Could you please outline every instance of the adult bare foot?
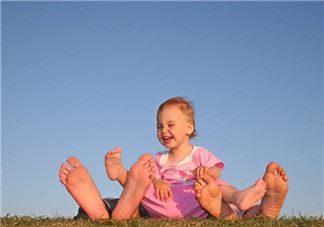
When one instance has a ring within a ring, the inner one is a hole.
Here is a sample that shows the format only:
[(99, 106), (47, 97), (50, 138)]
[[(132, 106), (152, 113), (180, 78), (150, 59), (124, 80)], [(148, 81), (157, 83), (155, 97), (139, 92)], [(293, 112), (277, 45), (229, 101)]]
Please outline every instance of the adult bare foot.
[(123, 165), (122, 164), (121, 156), (122, 152), (121, 148), (119, 147), (118, 147), (113, 150), (108, 152), (105, 156), (105, 165), (107, 176), (112, 180), (118, 180), (121, 185), (123, 186), (125, 183), (126, 179), (127, 171)]
[(112, 218), (120, 220), (132, 218), (137, 209), (140, 203), (143, 198), (146, 191), (155, 176), (155, 162), (150, 154), (145, 154), (140, 157), (138, 161), (133, 165), (128, 173), (127, 178), (124, 189), (118, 202), (112, 214)]
[(67, 159), (67, 163), (62, 164), (59, 173), (59, 177), (61, 182), (79, 205), (86, 213), (91, 220), (104, 219), (110, 218), (107, 211), (106, 211), (104, 203), (101, 198), (100, 193), (90, 175), (86, 168), (82, 165), (78, 159), (74, 157), (70, 157)]
[(271, 219), (275, 219), (278, 218), (281, 209), (285, 200), (288, 190), (288, 177), (285, 172), (283, 168), (274, 162), (270, 162), (267, 167), (263, 178), (267, 185), (267, 191), (261, 202), (261, 214)]
[(208, 213), (214, 217), (220, 217), (222, 199), (222, 195), (220, 190), (218, 186), (215, 181), (209, 174), (205, 173), (203, 177), (203, 179), (199, 179), (195, 182), (194, 186), (195, 194), (196, 192), (196, 197), (200, 204), (202, 208), (204, 208)]
[(236, 206), (241, 210), (243, 211), (247, 210), (253, 206), (259, 201), (262, 199), (266, 191), (266, 184), (262, 178), (259, 178), (254, 185), (240, 192), (239, 197), (238, 197)]

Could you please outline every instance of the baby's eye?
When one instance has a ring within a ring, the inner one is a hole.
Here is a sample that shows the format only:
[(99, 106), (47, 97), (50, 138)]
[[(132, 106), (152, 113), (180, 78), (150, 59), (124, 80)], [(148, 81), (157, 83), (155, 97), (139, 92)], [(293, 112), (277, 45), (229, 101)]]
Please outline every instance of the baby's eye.
[(163, 128), (160, 124), (159, 126), (158, 124), (157, 129), (162, 129)]
[(172, 124), (168, 125), (168, 127), (174, 127), (175, 125), (176, 124)]

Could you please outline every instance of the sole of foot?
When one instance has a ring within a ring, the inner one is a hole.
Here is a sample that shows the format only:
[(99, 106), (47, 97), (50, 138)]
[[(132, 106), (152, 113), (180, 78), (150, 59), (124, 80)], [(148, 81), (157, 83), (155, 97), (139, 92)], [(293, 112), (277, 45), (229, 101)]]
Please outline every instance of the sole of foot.
[(138, 206), (143, 198), (145, 193), (147, 189), (151, 183), (155, 175), (155, 163), (152, 157), (152, 155), (148, 154), (143, 154), (139, 159), (130, 169), (128, 173), (126, 183), (124, 189), (118, 202), (112, 214), (112, 218), (119, 220), (128, 219), (134, 217), (134, 213), (137, 213)]
[(205, 174), (203, 178), (196, 181), (194, 185), (195, 193), (196, 193), (196, 197), (202, 207), (210, 214), (214, 217), (219, 217), (221, 212), (222, 195), (220, 190), (214, 179), (209, 175)]
[(123, 168), (121, 159), (122, 151), (120, 147), (118, 147), (113, 150), (109, 151), (105, 156), (105, 166), (107, 175), (110, 180), (117, 180)]
[(80, 162), (77, 158), (73, 157), (68, 157), (67, 163), (61, 164), (60, 175), (60, 180), (66, 188), (70, 194), (83, 210), (87, 213), (88, 217), (92, 220), (105, 219), (109, 218), (108, 212), (106, 211), (104, 203), (101, 198), (100, 193), (90, 175), (88, 171)]
[(287, 194), (288, 192), (288, 177), (286, 173), (282, 167), (278, 164), (274, 162), (270, 162), (267, 167), (263, 179), (267, 186), (267, 191), (264, 196), (261, 203), (261, 213), (262, 215), (271, 219), (276, 219), (279, 215)]

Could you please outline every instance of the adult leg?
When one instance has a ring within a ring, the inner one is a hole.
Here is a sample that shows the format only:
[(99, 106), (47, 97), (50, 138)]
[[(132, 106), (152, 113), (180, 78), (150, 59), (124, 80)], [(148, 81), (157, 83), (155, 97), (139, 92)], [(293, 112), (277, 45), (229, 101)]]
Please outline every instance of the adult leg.
[(205, 173), (202, 179), (197, 180), (194, 185), (194, 188), (197, 200), (198, 200), (202, 208), (204, 208), (208, 213), (214, 217), (219, 217), (221, 212), (222, 196), (222, 194), (216, 182), (209, 174)]
[(249, 218), (257, 216), (262, 215), (271, 219), (275, 219), (278, 218), (280, 212), (286, 197), (288, 190), (288, 177), (284, 170), (281, 166), (274, 162), (270, 162), (267, 167), (263, 179), (267, 186), (267, 191), (262, 199), (261, 204), (255, 206), (250, 209), (244, 214), (243, 218)]
[(88, 171), (80, 162), (76, 157), (70, 157), (67, 159), (67, 163), (62, 164), (60, 169), (59, 176), (61, 183), (65, 186), (67, 190), (79, 205), (86, 213), (91, 220), (102, 219), (108, 219), (109, 215), (102, 200), (100, 193), (90, 175)]
[(125, 184), (124, 189), (118, 202), (112, 214), (112, 218), (120, 220), (124, 219), (128, 219), (133, 217), (137, 217), (139, 215), (138, 211), (138, 207), (141, 201), (142, 200), (147, 189), (152, 182), (155, 175), (155, 162), (150, 154), (143, 154), (139, 159), (131, 168), (127, 175), (126, 183)]
[(195, 182), (194, 187), (197, 199), (202, 207), (212, 216), (218, 218), (229, 220), (235, 220), (237, 219), (237, 215), (229, 205), (222, 198), (222, 194), (219, 187), (216, 183), (211, 176), (205, 173), (203, 179)]
[[(281, 209), (285, 200), (286, 195), (288, 191), (288, 177), (284, 170), (281, 166), (274, 162), (270, 162), (267, 167), (265, 173), (263, 177), (264, 182), (266, 183), (267, 191), (264, 196), (260, 205), (254, 206), (246, 211), (243, 218), (251, 218), (260, 215), (262, 215), (271, 219), (276, 219), (279, 215)], [(222, 209), (219, 216), (221, 217), (232, 216), (230, 207), (222, 201)], [(209, 200), (217, 198), (213, 196), (213, 193), (210, 193), (209, 190), (200, 190), (201, 196), (203, 196)], [(209, 212), (212, 213), (214, 209), (218, 212), (219, 208), (215, 205), (216, 209), (213, 207), (207, 207), (208, 209), (204, 208)], [(210, 180), (210, 183), (205, 181), (206, 186), (213, 184)], [(209, 186), (210, 189), (213, 188)], [(215, 190), (216, 192), (219, 190)]]
[(267, 187), (267, 191), (261, 202), (260, 209), (261, 215), (262, 215), (271, 219), (275, 219), (278, 218), (281, 209), (285, 200), (288, 190), (288, 176), (284, 170), (281, 166), (274, 162), (270, 162), (267, 167), (263, 178), (266, 183)]

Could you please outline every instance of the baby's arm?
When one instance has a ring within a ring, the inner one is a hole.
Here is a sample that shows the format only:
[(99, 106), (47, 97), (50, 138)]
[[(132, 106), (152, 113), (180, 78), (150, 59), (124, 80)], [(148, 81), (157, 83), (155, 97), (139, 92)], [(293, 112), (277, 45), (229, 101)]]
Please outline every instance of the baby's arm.
[(166, 182), (161, 179), (155, 179), (154, 178), (153, 183), (155, 189), (155, 193), (156, 197), (162, 201), (168, 201), (172, 196), (172, 192), (170, 187)]
[(208, 172), (213, 178), (214, 179), (218, 179), (220, 177), (221, 169), (216, 166), (213, 166), (208, 168)]
[(210, 175), (214, 180), (218, 179), (220, 175), (221, 169), (216, 166), (209, 167), (199, 166), (193, 171), (194, 177), (198, 179), (202, 179), (205, 172)]

